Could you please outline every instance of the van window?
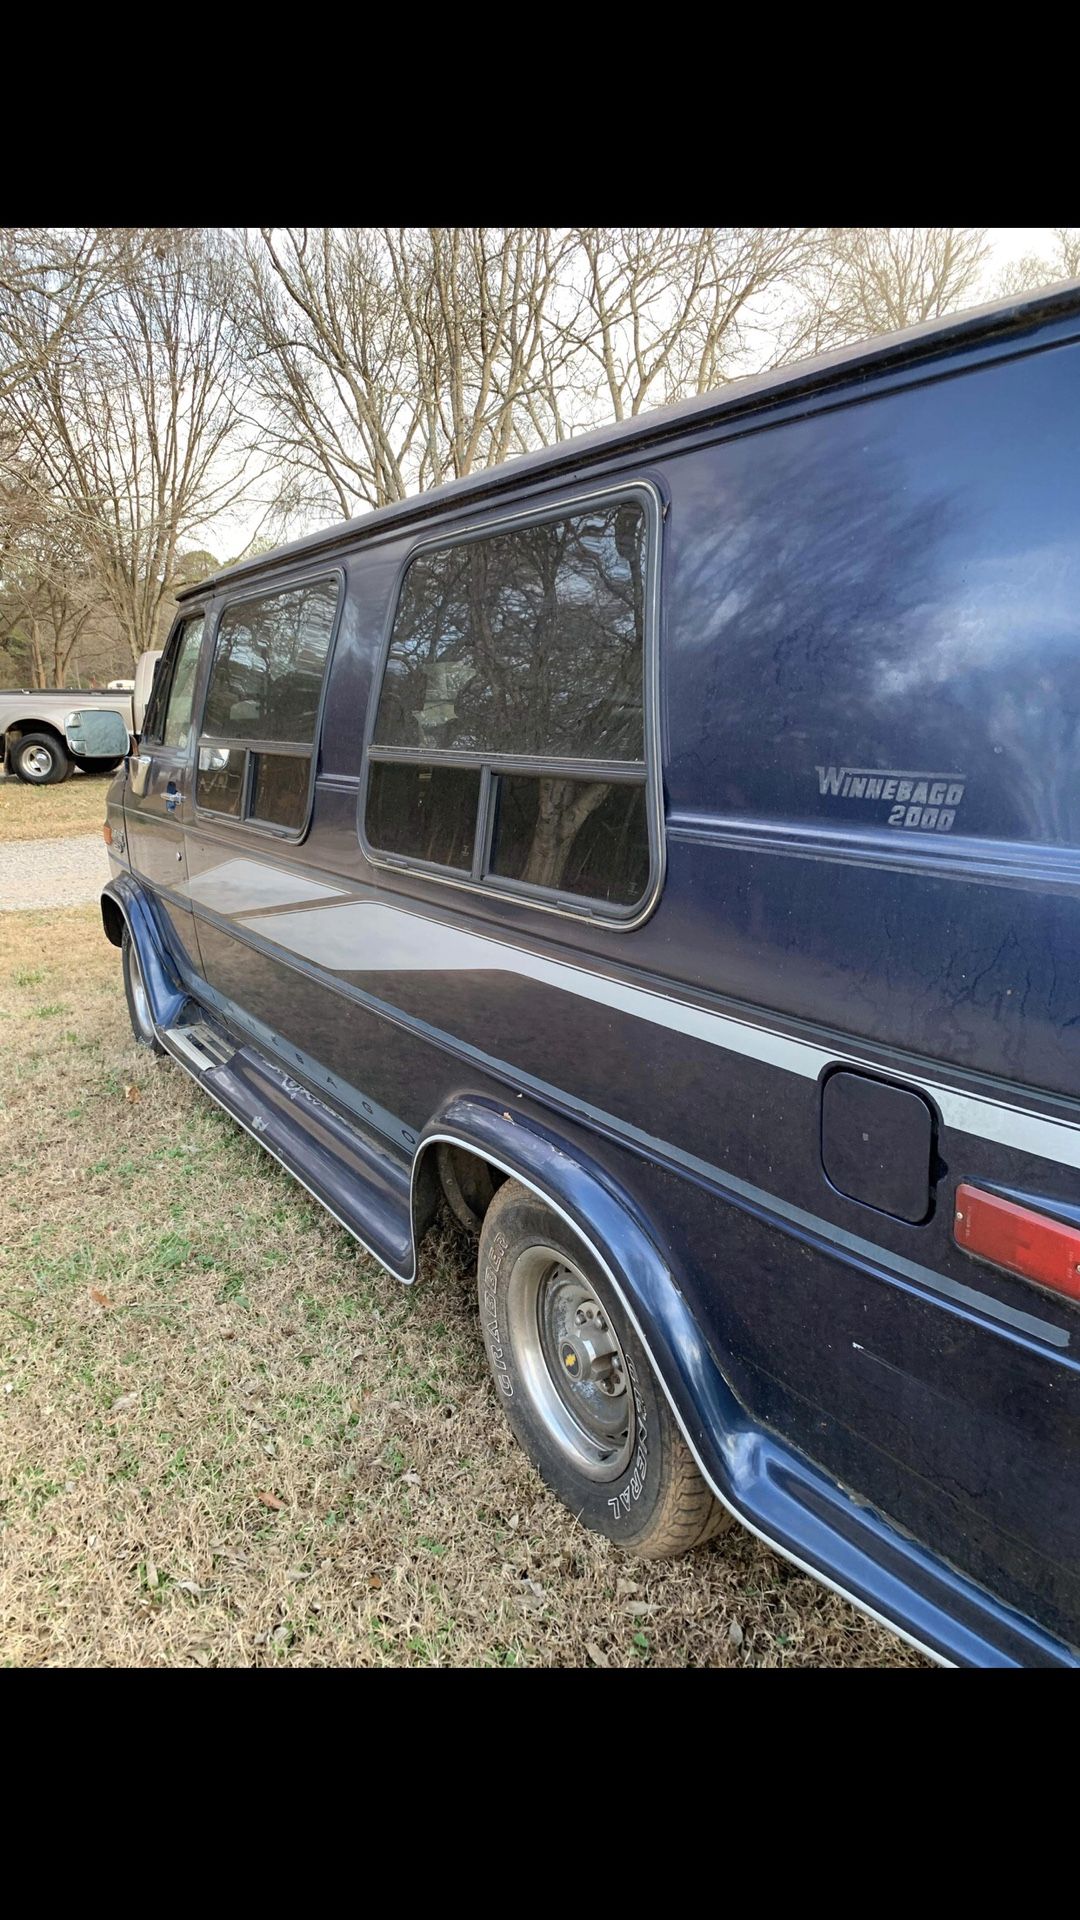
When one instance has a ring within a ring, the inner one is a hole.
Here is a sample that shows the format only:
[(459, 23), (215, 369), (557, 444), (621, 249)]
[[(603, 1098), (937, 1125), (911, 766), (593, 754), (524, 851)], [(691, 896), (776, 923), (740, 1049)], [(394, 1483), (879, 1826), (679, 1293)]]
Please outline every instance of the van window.
[(163, 745), (181, 750), (187, 749), (190, 734), (194, 689), (204, 628), (204, 620), (202, 615), (185, 623), (169, 692), (163, 732)]
[(154, 677), (140, 735), (141, 743), (147, 746), (168, 746), (182, 749), (187, 746), (190, 730), (192, 701), (204, 628), (204, 616), (200, 614), (185, 621), (173, 631)]
[(374, 852), (459, 874), (499, 890), (536, 890), (624, 911), (641, 899), (648, 885), (650, 850), (646, 804), (644, 673), (648, 517), (641, 500), (622, 498), (421, 551), (405, 572), (393, 625), (369, 754), (364, 836)]
[(199, 807), (281, 831), (301, 833), (306, 825), (321, 691), (340, 592), (338, 578), (324, 578), (279, 591), (265, 593), (226, 606), (219, 621), (201, 731), (196, 797)]

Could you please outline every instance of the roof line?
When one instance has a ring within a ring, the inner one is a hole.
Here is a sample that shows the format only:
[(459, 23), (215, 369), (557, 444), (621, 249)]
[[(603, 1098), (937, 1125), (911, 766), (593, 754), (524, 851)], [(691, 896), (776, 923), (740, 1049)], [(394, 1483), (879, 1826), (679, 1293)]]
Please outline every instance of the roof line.
[(560, 441), (309, 534), (254, 558), (238, 561), (177, 592), (181, 602), (225, 583), (289, 562), (306, 559), (437, 512), (457, 502), (467, 503), (562, 469), (596, 461), (618, 448), (663, 440), (689, 428), (700, 427), (869, 374), (921, 361), (965, 342), (989, 341), (1045, 323), (1080, 314), (1080, 281), (1073, 280), (1037, 290), (1019, 299), (1009, 298), (850, 345), (762, 374), (742, 377), (704, 395), (669, 405)]

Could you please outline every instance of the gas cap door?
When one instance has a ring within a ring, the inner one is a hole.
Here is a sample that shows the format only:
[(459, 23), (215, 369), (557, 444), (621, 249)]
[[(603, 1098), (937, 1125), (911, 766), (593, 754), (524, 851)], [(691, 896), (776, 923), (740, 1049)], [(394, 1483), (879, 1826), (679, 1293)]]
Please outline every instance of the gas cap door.
[(822, 1089), (821, 1150), (824, 1172), (835, 1189), (855, 1201), (909, 1223), (926, 1221), (931, 1211), (935, 1145), (934, 1140), (935, 1118), (929, 1102), (918, 1092), (855, 1070), (837, 1069), (827, 1078)]

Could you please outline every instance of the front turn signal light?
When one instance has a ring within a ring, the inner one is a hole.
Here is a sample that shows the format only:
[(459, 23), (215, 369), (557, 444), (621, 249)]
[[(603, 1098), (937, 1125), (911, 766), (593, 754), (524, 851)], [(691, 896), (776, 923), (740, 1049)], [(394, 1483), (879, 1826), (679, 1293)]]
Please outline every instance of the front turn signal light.
[(111, 846), (113, 841), (113, 832), (110, 824), (106, 821), (103, 826), (103, 838), (107, 846)]

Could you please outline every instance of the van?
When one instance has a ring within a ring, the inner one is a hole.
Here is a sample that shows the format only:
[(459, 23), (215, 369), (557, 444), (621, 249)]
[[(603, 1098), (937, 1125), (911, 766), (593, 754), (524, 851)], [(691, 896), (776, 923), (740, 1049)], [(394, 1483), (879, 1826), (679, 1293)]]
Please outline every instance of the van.
[(1075, 1667), (1080, 1615), (1080, 285), (871, 342), (526, 456), (224, 570), (183, 594), (137, 746), (109, 792), (112, 874), (101, 903), (139, 1042), (173, 1059), (402, 1282), (443, 1197), (476, 1239), (479, 1317), (496, 1397), (535, 1467), (580, 1522), (645, 1557), (690, 1551), (736, 1518), (780, 1552), (945, 1664)]

